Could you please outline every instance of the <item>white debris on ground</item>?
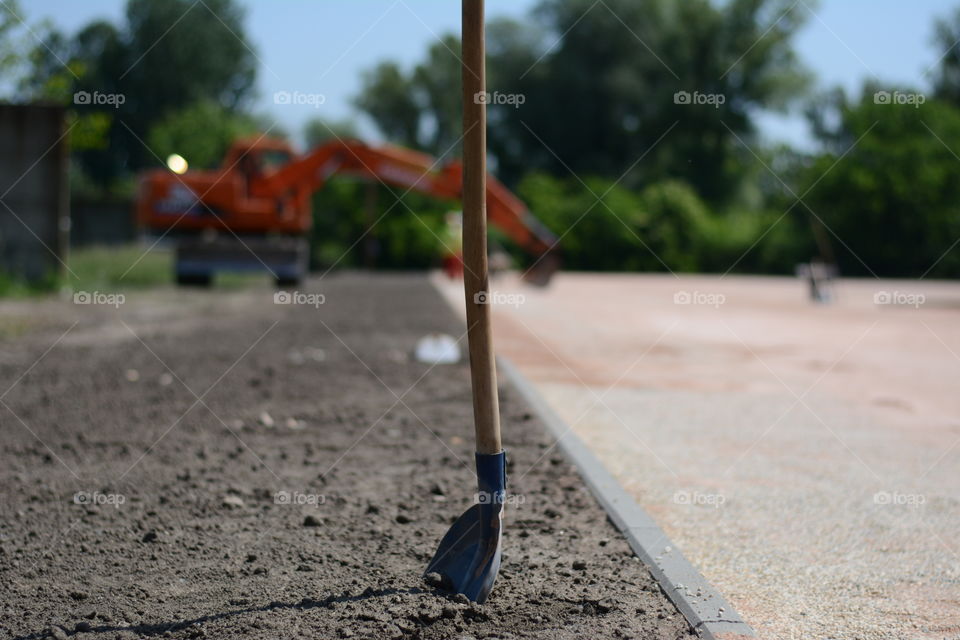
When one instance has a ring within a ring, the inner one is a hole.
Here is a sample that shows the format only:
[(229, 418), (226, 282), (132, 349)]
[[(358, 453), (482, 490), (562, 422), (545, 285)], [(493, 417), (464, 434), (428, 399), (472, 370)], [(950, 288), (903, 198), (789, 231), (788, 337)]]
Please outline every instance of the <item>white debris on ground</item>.
[(459, 362), (461, 356), (459, 346), (456, 340), (450, 335), (438, 333), (434, 333), (421, 338), (418, 342), (415, 349), (415, 358), (420, 362), (430, 364), (451, 364)]

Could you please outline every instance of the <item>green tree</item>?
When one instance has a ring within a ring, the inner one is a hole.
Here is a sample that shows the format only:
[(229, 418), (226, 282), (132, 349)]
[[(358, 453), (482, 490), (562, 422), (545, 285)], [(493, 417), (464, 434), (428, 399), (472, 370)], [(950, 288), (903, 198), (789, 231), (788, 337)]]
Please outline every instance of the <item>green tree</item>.
[(359, 137), (355, 123), (351, 120), (329, 120), (317, 118), (307, 122), (304, 128), (304, 138), (308, 148), (313, 148), (331, 140), (341, 139), (342, 140), (355, 139)]
[[(672, 178), (681, 178), (713, 204), (727, 204), (739, 195), (753, 157), (742, 143), (753, 144), (754, 115), (762, 109), (783, 109), (797, 98), (810, 81), (793, 52), (792, 39), (803, 22), (804, 10), (788, 0), (732, 0), (728, 1), (612, 0), (598, 4), (589, 0), (543, 0), (534, 11), (530, 25), (502, 19), (489, 25), (489, 88), (506, 99), (491, 105), (489, 139), (500, 176), (513, 184), (532, 168), (558, 175), (597, 175), (623, 179), (629, 188)], [(459, 117), (455, 106), (459, 73), (456, 40), (449, 37), (431, 47), (424, 61), (408, 74), (388, 62), (369, 73), (357, 104), (372, 117), (386, 137), (436, 153), (459, 135)], [(707, 104), (677, 104), (679, 92), (708, 98)]]
[(956, 46), (960, 38), (960, 8), (956, 8), (949, 16), (936, 20), (934, 27), (934, 44), (937, 50), (944, 54), (939, 64), (934, 82), (935, 93), (938, 98), (950, 102), (954, 105), (960, 107), (960, 49)]
[(211, 168), (219, 166), (228, 148), (237, 138), (251, 136), (266, 131), (262, 123), (252, 116), (234, 113), (214, 101), (203, 101), (171, 113), (151, 127), (147, 140), (148, 146), (161, 159), (165, 159), (171, 154), (177, 153), (187, 159), (192, 168)]
[[(618, 177), (643, 157), (624, 179), (629, 186), (676, 177), (682, 178), (713, 204), (727, 202), (737, 193), (749, 155), (736, 137), (752, 143), (753, 115), (761, 109), (782, 107), (799, 95), (807, 80), (792, 50), (791, 40), (802, 22), (803, 10), (785, 0), (733, 0), (724, 3), (696, 0), (677, 3), (666, 0), (616, 0), (595, 6), (588, 0), (544, 0), (536, 13), (560, 42), (509, 89), (528, 97), (522, 108), (506, 111), (507, 117), (520, 122), (510, 133), (520, 136), (521, 128), (533, 130), (521, 138), (527, 142), (518, 148), (517, 165), (533, 159), (555, 174), (568, 170)], [(706, 104), (694, 104), (701, 95)], [(682, 105), (685, 94), (691, 103)]]
[[(232, 115), (241, 113), (252, 98), (256, 72), (256, 58), (246, 39), (241, 6), (234, 0), (207, 0), (201, 4), (183, 0), (128, 0), (124, 24), (116, 25), (96, 20), (69, 39), (56, 35), (44, 41), (47, 46), (38, 45), (30, 52), (31, 73), (23, 88), (28, 97), (56, 98), (71, 105), (81, 118), (96, 113), (110, 121), (103, 143), (78, 153), (84, 169), (96, 183), (105, 186), (135, 170), (156, 164), (153, 151), (144, 146), (152, 128), (167, 117), (202, 103), (214, 103)], [(78, 103), (72, 98), (76, 94), (120, 96), (112, 104)]]
[(960, 132), (960, 110), (947, 103), (931, 99), (920, 105), (916, 90), (867, 84), (858, 99), (850, 100), (841, 93), (834, 93), (832, 103), (811, 115), (825, 147), (806, 172), (800, 193), (811, 190), (805, 200), (817, 225), (821, 221), (843, 271), (849, 275), (960, 277), (960, 252), (950, 249), (960, 235), (960, 183), (957, 179)]
[(447, 152), (458, 153), (461, 126), (460, 57), (460, 43), (458, 37), (447, 35), (429, 47), (424, 61), (406, 73), (394, 63), (386, 62), (363, 74), (361, 91), (355, 100), (355, 105), (374, 120), (381, 132), (395, 143), (421, 150), (438, 156)]
[(388, 139), (396, 144), (422, 149), (420, 138), (421, 106), (416, 100), (411, 81), (399, 66), (392, 62), (382, 62), (372, 69), (363, 73), (361, 77), (362, 90), (355, 100), (355, 106), (372, 119), (380, 130)]
[(0, 82), (9, 82), (15, 79), (21, 69), (23, 62), (23, 47), (21, 29), (23, 24), (22, 13), (17, 0), (8, 0), (0, 5)]

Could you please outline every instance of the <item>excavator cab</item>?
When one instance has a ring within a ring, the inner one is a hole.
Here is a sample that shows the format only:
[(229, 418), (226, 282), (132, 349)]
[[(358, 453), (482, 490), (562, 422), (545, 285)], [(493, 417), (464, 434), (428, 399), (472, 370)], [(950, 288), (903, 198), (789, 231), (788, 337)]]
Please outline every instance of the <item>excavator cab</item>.
[(236, 170), (247, 184), (247, 190), (250, 194), (253, 186), (264, 177), (273, 174), (293, 161), (295, 154), (292, 148), (285, 141), (270, 139), (242, 139), (237, 141), (232, 145), (225, 156), (221, 167), (222, 171)]

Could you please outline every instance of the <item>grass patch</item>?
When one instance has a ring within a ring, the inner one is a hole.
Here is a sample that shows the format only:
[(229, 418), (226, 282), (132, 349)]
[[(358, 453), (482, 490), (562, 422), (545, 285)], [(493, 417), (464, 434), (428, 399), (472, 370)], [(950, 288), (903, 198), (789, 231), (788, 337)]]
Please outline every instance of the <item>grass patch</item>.
[(6, 273), (0, 272), (0, 298), (23, 298), (51, 292), (56, 290), (57, 286), (57, 278), (48, 278), (38, 282), (30, 282), (24, 279), (12, 276)]
[(168, 285), (173, 283), (173, 254), (170, 249), (155, 247), (148, 252), (142, 245), (126, 245), (115, 247), (91, 247), (72, 250), (68, 262), (71, 272), (66, 274), (63, 284), (74, 290), (92, 291), (113, 290), (124, 288), (141, 288)]
[[(174, 253), (172, 247), (154, 247), (148, 252), (146, 246), (138, 244), (106, 247), (89, 247), (71, 250), (67, 261), (70, 271), (61, 277), (51, 278), (35, 284), (0, 272), (0, 298), (24, 298), (53, 293), (60, 289), (67, 289), (72, 291), (109, 292), (127, 289), (139, 289), (174, 285)], [(266, 271), (262, 273), (239, 273), (223, 272), (216, 274), (214, 284), (216, 288), (232, 290), (271, 283), (273, 279)]]

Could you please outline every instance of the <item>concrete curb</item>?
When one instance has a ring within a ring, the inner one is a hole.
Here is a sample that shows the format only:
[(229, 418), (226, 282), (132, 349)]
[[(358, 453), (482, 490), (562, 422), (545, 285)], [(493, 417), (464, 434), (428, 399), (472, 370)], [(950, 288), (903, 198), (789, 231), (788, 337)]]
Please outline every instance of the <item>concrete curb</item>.
[(558, 440), (559, 447), (574, 464), (614, 525), (621, 531), (634, 551), (647, 566), (666, 594), (701, 637), (711, 640), (731, 640), (756, 638), (756, 634), (724, 598), (683, 555), (651, 517), (629, 496), (600, 461), (553, 411), (528, 380), (506, 358), (498, 357), (499, 368), (546, 425), (551, 434)]

